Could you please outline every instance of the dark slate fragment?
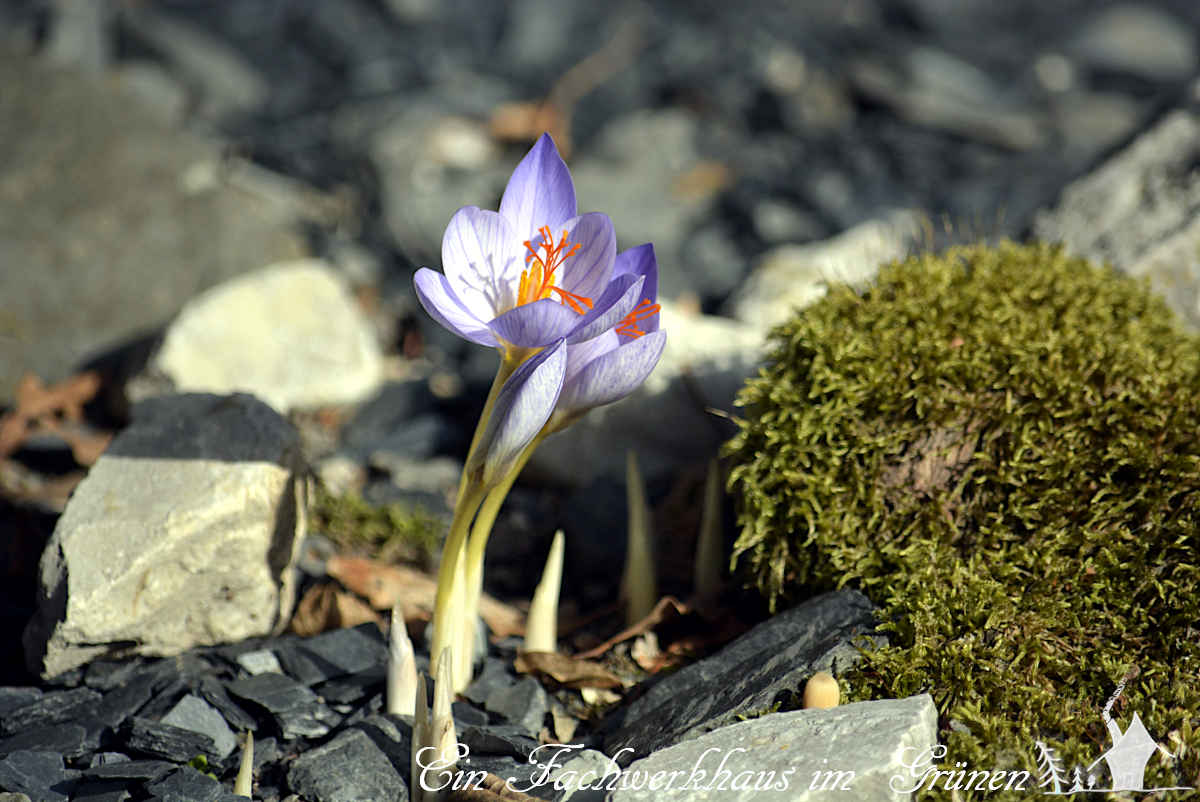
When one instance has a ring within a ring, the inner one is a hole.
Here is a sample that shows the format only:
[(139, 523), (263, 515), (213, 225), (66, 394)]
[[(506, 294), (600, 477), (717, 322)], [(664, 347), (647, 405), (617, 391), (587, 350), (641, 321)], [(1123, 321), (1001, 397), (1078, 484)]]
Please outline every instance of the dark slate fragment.
[(486, 726), (490, 720), (487, 712), (465, 702), (455, 701), (452, 705), (452, 714), (456, 727), (477, 726)]
[(815, 670), (842, 671), (859, 658), (851, 640), (873, 631), (875, 623), (872, 603), (858, 591), (842, 590), (825, 594), (776, 615), (747, 632), (715, 654), (664, 678), (626, 709), (622, 720), (606, 738), (604, 751), (611, 756), (628, 747), (634, 751), (621, 754), (622, 763), (732, 722), (741, 714), (764, 709), (783, 696), (795, 692)]
[(40, 688), (32, 687), (0, 687), (0, 718), (5, 718), (11, 712), (31, 704), (41, 698), (43, 692)]
[(253, 765), (256, 772), (260, 770), (263, 766), (275, 762), (279, 757), (279, 750), (277, 742), (274, 737), (256, 738), (254, 742)]
[(219, 680), (212, 676), (206, 676), (201, 681), (197, 689), (198, 695), (222, 713), (229, 726), (237, 731), (255, 730), (259, 723), (252, 715), (234, 701)]
[(368, 624), (353, 628), (332, 630), (313, 637), (289, 642), (281, 646), (275, 651), (286, 673), (306, 685), (310, 685), (362, 672), (385, 665), (387, 658), (387, 648), (378, 627), (373, 624)]
[(330, 704), (353, 704), (382, 691), (386, 684), (386, 667), (381, 665), (353, 675), (326, 682), (315, 688), (319, 696)]
[(98, 752), (90, 756), (87, 765), (90, 768), (95, 768), (106, 765), (131, 762), (131, 758), (123, 753), (117, 752), (105, 751), (103, 752)]
[(11, 735), (26, 729), (72, 720), (94, 707), (101, 697), (100, 693), (87, 688), (76, 688), (67, 690), (58, 690), (45, 693), (27, 704), (6, 713), (0, 721), (0, 735)]
[(350, 726), (345, 730), (355, 730), (363, 732), (389, 760), (406, 785), (408, 786), (411, 766), (412, 733), (411, 722), (402, 717), (377, 713), (370, 715)]
[(72, 802), (122, 802), (131, 799), (132, 795), (127, 786), (127, 781), (117, 780), (99, 780), (79, 783), (72, 796)]
[(177, 767), (174, 763), (161, 760), (140, 759), (117, 762), (105, 763), (82, 770), (83, 776), (92, 779), (120, 779), (154, 781), (164, 776)]
[(86, 686), (103, 692), (112, 690), (128, 684), (135, 678), (148, 674), (142, 661), (131, 658), (131, 660), (96, 660), (86, 666), (83, 682)]
[(62, 756), (56, 753), (47, 751), (17, 751), (0, 758), (0, 788), (27, 794), (30, 798), (39, 802), (66, 802), (78, 773), (64, 768)]
[(266, 673), (248, 677), (231, 683), (228, 688), (232, 695), (259, 705), (271, 714), (283, 739), (288, 740), (299, 737), (316, 738), (324, 736), (339, 720), (339, 716), (322, 703), (312, 690), (283, 675)]
[(288, 774), (288, 783), (293, 792), (312, 802), (368, 802), (372, 800), (391, 800), (401, 802), (409, 799), (408, 787), (387, 757), (363, 731), (351, 728), (340, 733), (331, 741), (323, 746), (300, 755), (293, 763)]
[(485, 702), (488, 711), (502, 716), (535, 736), (539, 734), (542, 728), (544, 718), (549, 709), (549, 701), (545, 691), (537, 680), (527, 675), (510, 688), (497, 688), (490, 693)]
[(212, 741), (217, 754), (223, 760), (237, 747), (237, 739), (226, 723), (220, 712), (196, 695), (189, 694), (182, 699), (160, 722), (208, 736)]
[(146, 790), (166, 802), (214, 802), (225, 793), (222, 783), (189, 766), (183, 766), (159, 780), (147, 784)]
[(130, 722), (124, 735), (124, 744), (130, 751), (163, 758), (178, 763), (185, 763), (201, 753), (211, 762), (220, 763), (221, 756), (217, 754), (213, 741), (209, 736), (171, 725), (152, 721), (139, 717), (133, 717)]
[(138, 711), (138, 715), (148, 719), (159, 720), (185, 695), (190, 692), (191, 686), (183, 676), (174, 675), (164, 680), (163, 684), (157, 687), (151, 700)]
[(463, 728), (458, 735), (458, 740), (470, 749), (471, 754), (509, 756), (523, 762), (527, 760), (539, 744), (537, 740), (529, 736), (523, 728), (513, 725), (492, 725), (487, 727), (471, 726)]
[(84, 727), (77, 724), (53, 724), (27, 730), (0, 740), (0, 755), (21, 751), (41, 751), (55, 753), (68, 758), (80, 757), (88, 751), (85, 747), (87, 731)]
[(517, 683), (518, 679), (509, 669), (507, 663), (489, 655), (485, 660), (482, 668), (462, 694), (466, 699), (477, 705), (484, 705), (488, 697), (494, 692), (501, 689), (508, 690)]
[(158, 687), (161, 687), (163, 680), (152, 673), (143, 671), (128, 678), (125, 684), (119, 685), (106, 692), (100, 701), (90, 712), (92, 718), (106, 726), (115, 729), (145, 706)]

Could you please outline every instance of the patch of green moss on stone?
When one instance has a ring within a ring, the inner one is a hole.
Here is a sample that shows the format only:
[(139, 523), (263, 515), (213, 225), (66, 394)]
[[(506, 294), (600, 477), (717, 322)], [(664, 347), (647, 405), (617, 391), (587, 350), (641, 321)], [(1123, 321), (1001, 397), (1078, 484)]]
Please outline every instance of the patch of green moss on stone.
[(381, 560), (427, 563), (436, 548), (444, 524), (418, 507), (414, 508), (401, 504), (373, 505), (356, 494), (334, 495), (323, 488), (318, 488), (312, 507), (314, 529), (323, 533), (341, 547), (353, 551), (365, 550)]
[[(853, 700), (930, 692), (939, 706), (946, 770), (963, 760), (973, 769), (1027, 768), (1037, 777), (1035, 740), (1053, 747), (1065, 768), (1093, 763), (1111, 744), (1100, 710), (1122, 676), (1135, 672), (1113, 714), (1123, 729), (1136, 711), (1153, 737), (1182, 760), (1149, 759), (1145, 786), (1200, 786), (1200, 340), (1181, 330), (1164, 303), (1141, 284), (1045, 245), (966, 247), (886, 266), (865, 292), (839, 286), (771, 334), (767, 364), (739, 395), (746, 416), (728, 450), (735, 463), (729, 483), (741, 503), (735, 562), (773, 605), (792, 603), (828, 587), (857, 586), (878, 604), (892, 645), (870, 652), (849, 677)], [(1003, 799), (1004, 793), (962, 793), (961, 799)], [(1101, 787), (1111, 781), (1102, 764), (1095, 769)]]

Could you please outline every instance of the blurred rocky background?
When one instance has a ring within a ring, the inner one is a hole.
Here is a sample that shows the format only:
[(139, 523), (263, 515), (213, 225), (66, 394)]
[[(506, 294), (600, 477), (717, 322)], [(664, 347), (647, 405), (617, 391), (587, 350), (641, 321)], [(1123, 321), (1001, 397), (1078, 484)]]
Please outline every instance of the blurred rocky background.
[[(498, 358), (445, 332), (419, 309), (410, 280), (416, 266), (438, 267), (442, 227), (461, 204), (494, 208), (512, 167), (541, 131), (552, 131), (574, 174), (581, 207), (613, 217), (620, 245), (656, 244), (669, 345), (659, 369), (640, 393), (547, 442), (508, 502), (489, 551), (488, 582), (498, 594), (527, 595), (536, 578), (526, 568), (560, 525), (568, 530), (568, 596), (583, 607), (610, 601), (624, 544), (623, 455), (635, 448), (650, 481), (667, 582), (689, 570), (669, 557), (691, 547), (704, 465), (728, 436), (736, 386), (755, 369), (765, 331), (834, 280), (865, 281), (880, 261), (966, 239), (1042, 236), (1151, 280), (1192, 325), (1200, 321), (1200, 160), (1199, 5), (1191, 1), (810, 0), (562, 2), (558, 0), (0, 0), (0, 570), (0, 636), (16, 643), (38, 605), (70, 570), (71, 548), (39, 578), (37, 562), (73, 490), (81, 501), (55, 537), (124, 503), (108, 537), (160, 524), (171, 534), (152, 545), (157, 563), (193, 559), (218, 530), (247, 550), (246, 531), (268, 558), (259, 578), (219, 577), (210, 592), (236, 608), (239, 588), (264, 608), (257, 622), (229, 624), (230, 632), (273, 631), (289, 609), (278, 570), (305, 531), (296, 496), (310, 471), (332, 493), (359, 492), (370, 506), (402, 501), (442, 517)], [(96, 630), (65, 626), (70, 610), (42, 607), (38, 649), (57, 649), (60, 668), (87, 659), (94, 638), (133, 638), (92, 609)], [(254, 521), (205, 508), (203, 484), (268, 496)], [(183, 487), (159, 481), (152, 459), (194, 461)], [(185, 626), (148, 636), (146, 654), (186, 648)], [(100, 580), (89, 586), (125, 604), (139, 589)], [(238, 453), (265, 466), (253, 478), (227, 473)], [(0, 664), (0, 682), (31, 681), (16, 659)], [(110, 550), (102, 540), (74, 553), (85, 565)]]

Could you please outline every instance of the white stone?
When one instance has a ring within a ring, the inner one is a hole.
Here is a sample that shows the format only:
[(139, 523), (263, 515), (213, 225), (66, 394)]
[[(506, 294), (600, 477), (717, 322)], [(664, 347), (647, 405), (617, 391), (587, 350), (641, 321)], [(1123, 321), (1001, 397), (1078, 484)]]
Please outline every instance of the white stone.
[(868, 221), (827, 240), (803, 245), (783, 245), (766, 253), (748, 279), (730, 301), (729, 308), (734, 318), (764, 332), (783, 322), (797, 310), (823, 298), (831, 281), (861, 285), (874, 277), (882, 263), (902, 258), (918, 243), (921, 235), (920, 217), (912, 211), (896, 212), (886, 219)]
[(173, 655), (194, 647), (268, 635), (287, 624), (294, 601), (293, 565), (305, 530), (305, 495), (299, 439), (295, 429), (267, 406), (248, 396), (185, 395), (152, 399), (136, 407), (134, 423), (119, 435), (75, 490), (42, 556), (39, 610), (25, 632), (26, 657), (31, 669), (48, 678), (102, 656)]
[(269, 266), (219, 285), (187, 304), (169, 328), (151, 366), (166, 376), (178, 391), (224, 393), (249, 392), (282, 412), (297, 408), (361, 401), (377, 390), (383, 378), (382, 356), (370, 326), (336, 271), (319, 260), (302, 260)]
[[(671, 800), (707, 800), (769, 802), (829, 802), (853, 799), (857, 802), (898, 802), (911, 799), (910, 789), (917, 784), (910, 767), (936, 745), (937, 710), (929, 694), (904, 699), (861, 702), (826, 710), (807, 710), (770, 714), (722, 728), (655, 753), (626, 767), (610, 798), (611, 802), (657, 802)], [(642, 788), (632, 788), (640, 776)], [(656, 776), (658, 788), (649, 787)], [(705, 771), (703, 778), (692, 771)]]

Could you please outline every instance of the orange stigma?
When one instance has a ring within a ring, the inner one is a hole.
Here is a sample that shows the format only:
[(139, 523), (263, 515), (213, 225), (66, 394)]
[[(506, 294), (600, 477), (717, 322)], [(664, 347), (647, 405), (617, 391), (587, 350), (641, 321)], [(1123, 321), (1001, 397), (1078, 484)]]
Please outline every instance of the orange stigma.
[(594, 305), (591, 299), (565, 290), (553, 284), (555, 271), (580, 249), (582, 245), (568, 243), (566, 230), (562, 231), (559, 242), (555, 244), (548, 225), (538, 229), (541, 239), (536, 248), (531, 241), (523, 242), (527, 250), (525, 261), (529, 266), (521, 275), (518, 292), (517, 306), (550, 297), (551, 292), (558, 293), (561, 302), (582, 315)]
[(641, 321), (654, 315), (660, 311), (660, 304), (651, 304), (650, 299), (644, 299), (614, 328), (617, 334), (635, 338), (643, 336), (646, 332), (642, 331), (637, 324)]

